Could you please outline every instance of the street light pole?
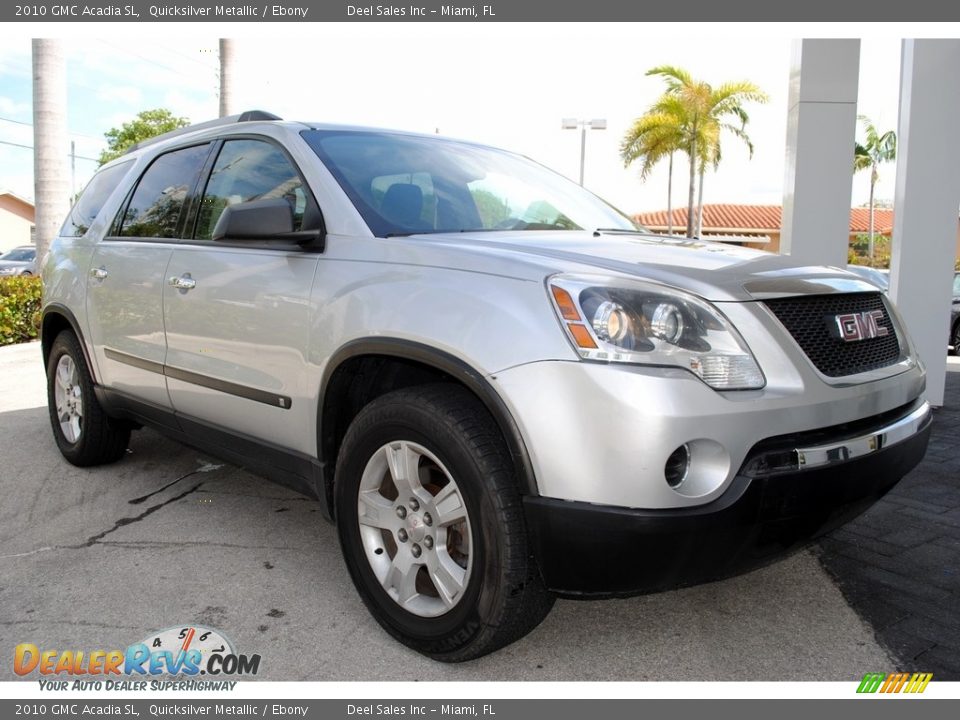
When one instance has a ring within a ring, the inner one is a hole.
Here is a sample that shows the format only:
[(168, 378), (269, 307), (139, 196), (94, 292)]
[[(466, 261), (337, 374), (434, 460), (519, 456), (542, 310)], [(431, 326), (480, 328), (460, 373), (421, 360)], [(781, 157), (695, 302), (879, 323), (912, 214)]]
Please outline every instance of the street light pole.
[(581, 126), (581, 143), (580, 166), (579, 183), (581, 187), (584, 185), (585, 152), (586, 135), (586, 125)]
[(581, 120), (574, 118), (564, 118), (562, 121), (562, 129), (581, 129), (581, 142), (580, 165), (579, 182), (580, 186), (584, 186), (585, 153), (586, 135), (587, 128), (595, 130), (603, 130), (607, 128), (607, 123), (606, 119)]

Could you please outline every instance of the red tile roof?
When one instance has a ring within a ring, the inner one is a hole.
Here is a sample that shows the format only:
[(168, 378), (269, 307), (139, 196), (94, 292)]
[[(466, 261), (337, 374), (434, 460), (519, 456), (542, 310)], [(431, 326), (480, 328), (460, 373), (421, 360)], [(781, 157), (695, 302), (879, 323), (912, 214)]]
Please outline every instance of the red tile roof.
[[(782, 206), (772, 205), (705, 204), (703, 210), (703, 230), (709, 232), (766, 233), (773, 231), (779, 232), (781, 228)], [(662, 210), (637, 214), (633, 217), (641, 224), (653, 230), (665, 229), (667, 225), (667, 212)], [(869, 224), (869, 208), (852, 208), (850, 216), (850, 233), (868, 232)], [(875, 232), (887, 234), (892, 233), (893, 219), (893, 211), (889, 209), (875, 208), (874, 214)], [(685, 207), (672, 209), (674, 229), (685, 227), (687, 211)]]

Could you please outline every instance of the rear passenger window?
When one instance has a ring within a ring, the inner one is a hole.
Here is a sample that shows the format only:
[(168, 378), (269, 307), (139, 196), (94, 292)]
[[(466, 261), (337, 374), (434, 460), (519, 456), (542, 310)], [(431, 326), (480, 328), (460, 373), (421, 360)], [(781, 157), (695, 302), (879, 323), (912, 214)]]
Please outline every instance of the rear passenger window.
[(97, 172), (90, 181), (71, 210), (60, 232), (61, 237), (78, 237), (85, 234), (116, 187), (130, 169), (133, 160), (118, 164)]
[(194, 237), (198, 239), (209, 240), (224, 209), (230, 205), (261, 199), (284, 198), (290, 203), (294, 217), (294, 230), (302, 230), (304, 214), (307, 206), (307, 196), (298, 172), (283, 152), (271, 143), (255, 140), (239, 139), (226, 141), (220, 152), (204, 191)]
[(126, 237), (169, 238), (177, 237), (178, 229), (185, 201), (196, 181), (208, 152), (210, 145), (199, 145), (170, 152), (156, 158), (140, 179), (123, 217), (119, 234)]

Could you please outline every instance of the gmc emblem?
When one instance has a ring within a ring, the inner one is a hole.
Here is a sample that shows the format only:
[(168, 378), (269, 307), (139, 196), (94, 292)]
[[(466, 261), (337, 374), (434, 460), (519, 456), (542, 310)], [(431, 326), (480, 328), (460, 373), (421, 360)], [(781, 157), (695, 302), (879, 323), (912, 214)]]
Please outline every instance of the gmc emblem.
[(881, 324), (884, 319), (883, 313), (880, 309), (858, 313), (847, 313), (834, 316), (828, 319), (831, 335), (846, 342), (852, 342), (887, 336), (890, 329)]

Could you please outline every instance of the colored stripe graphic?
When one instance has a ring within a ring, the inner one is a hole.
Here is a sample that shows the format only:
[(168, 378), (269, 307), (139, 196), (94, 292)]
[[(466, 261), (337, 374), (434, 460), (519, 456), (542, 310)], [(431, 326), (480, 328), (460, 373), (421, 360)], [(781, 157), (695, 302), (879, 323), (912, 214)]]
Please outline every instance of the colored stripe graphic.
[(875, 693), (881, 685), (886, 675), (882, 673), (866, 673), (863, 678), (856, 692), (859, 693)]
[(914, 694), (923, 693), (933, 676), (933, 673), (866, 673), (857, 689), (856, 693), (884, 693), (888, 694), (901, 693), (909, 693)]
[(909, 684), (904, 692), (911, 693), (922, 693), (926, 688), (932, 678), (932, 673), (914, 673)]
[(907, 677), (905, 673), (891, 673), (887, 678), (883, 686), (880, 691), (882, 693), (890, 693), (899, 692), (899, 691)]

